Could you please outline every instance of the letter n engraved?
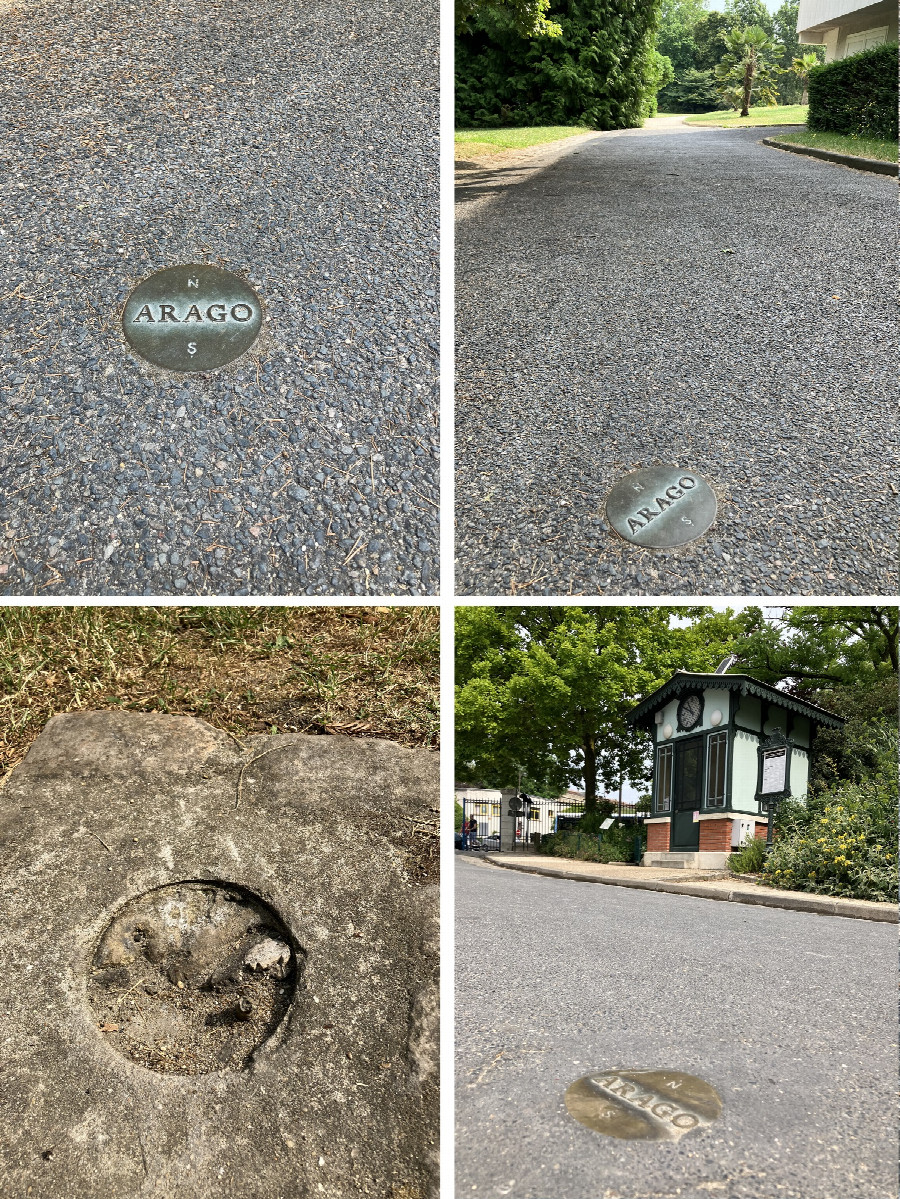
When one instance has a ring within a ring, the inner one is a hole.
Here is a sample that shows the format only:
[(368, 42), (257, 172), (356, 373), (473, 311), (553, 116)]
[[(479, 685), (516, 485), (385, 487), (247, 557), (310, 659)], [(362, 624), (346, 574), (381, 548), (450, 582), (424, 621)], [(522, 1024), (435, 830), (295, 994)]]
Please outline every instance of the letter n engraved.
[(199, 281), (197, 277), (189, 277), (187, 281), (187, 287), (199, 288)]

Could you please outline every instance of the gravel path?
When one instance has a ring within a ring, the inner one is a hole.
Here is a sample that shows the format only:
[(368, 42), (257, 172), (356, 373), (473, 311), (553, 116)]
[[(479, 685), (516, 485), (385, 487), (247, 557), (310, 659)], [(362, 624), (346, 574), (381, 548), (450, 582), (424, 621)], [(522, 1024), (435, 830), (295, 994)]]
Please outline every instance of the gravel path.
[[(0, 140), (4, 162), (0, 192), (0, 392), (5, 416), (0, 466), (0, 593), (21, 594), (433, 594), (437, 588), (437, 4), (379, 0), (365, 4), (320, 0), (217, 0), (199, 7), (183, 0), (117, 5), (61, 0), (0, 10)], [(262, 297), (267, 313), (261, 339), (245, 357), (218, 373), (176, 376), (158, 371), (129, 354), (118, 324), (122, 303), (134, 285), (154, 270), (182, 262), (213, 262), (246, 278)]]
[[(513, 1199), (893, 1199), (897, 1194), (895, 1101), (897, 1024), (894, 975), (895, 931), (892, 925), (541, 878), (457, 860), (456, 959), (457, 1130), (456, 1135), (457, 1196), (508, 1196)], [(676, 1143), (612, 1140), (580, 1126), (563, 1109), (567, 1085), (592, 1071), (616, 1068), (681, 1070), (699, 1076), (716, 1088), (724, 1104), (720, 1120)]]
[[(554, 151), (544, 169), (471, 170), (462, 175), (457, 233), (457, 590), (464, 594), (895, 594), (898, 586), (898, 466), (894, 241), (896, 182), (764, 147), (759, 138), (778, 130), (701, 129), (668, 122), (618, 133), (603, 133), (565, 154)], [(697, 469), (717, 491), (720, 515), (708, 535), (677, 550), (649, 551), (623, 542), (606, 526), (605, 499), (612, 485), (630, 469), (666, 463)]]

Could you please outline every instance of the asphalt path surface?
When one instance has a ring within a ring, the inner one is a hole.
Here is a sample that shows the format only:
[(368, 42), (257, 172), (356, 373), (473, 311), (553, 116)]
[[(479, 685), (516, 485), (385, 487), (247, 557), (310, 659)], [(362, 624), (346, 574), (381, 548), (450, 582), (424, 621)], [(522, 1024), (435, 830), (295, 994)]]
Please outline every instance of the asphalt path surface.
[[(438, 18), (437, 4), (279, 0), (128, 3), (54, 2), (7, 4), (0, 9), (0, 159), (0, 385), (4, 422), (0, 444), (0, 594), (23, 594), (433, 594), (438, 582), (437, 400)], [(120, 311), (131, 288), (156, 269), (191, 262), (215, 263), (245, 278), (262, 298), (266, 314), (261, 339), (242, 359), (218, 372), (177, 375), (154, 369), (130, 353), (121, 334)]]
[[(595, 137), (528, 167), (468, 164), (460, 173), (457, 231), (456, 431), (457, 589), (462, 594), (893, 594), (897, 588), (898, 443), (896, 393), (897, 334), (893, 307), (896, 180), (764, 147), (759, 140), (775, 130), (693, 129), (676, 119)], [(673, 551), (646, 550), (620, 539), (606, 524), (605, 500), (614, 483), (631, 470), (664, 463), (699, 471), (718, 494), (719, 518), (705, 536)]]
[[(890, 925), (521, 875), (457, 858), (456, 879), (457, 1196), (509, 1196), (513, 1199), (833, 1199), (893, 1199), (897, 1194), (895, 1087), (897, 1070), (895, 931)], [(569, 1084), (590, 1072), (614, 1069), (680, 1069), (713, 1085), (724, 1103), (719, 1121), (674, 1143), (617, 1140), (591, 1131), (568, 1116), (562, 1099)]]

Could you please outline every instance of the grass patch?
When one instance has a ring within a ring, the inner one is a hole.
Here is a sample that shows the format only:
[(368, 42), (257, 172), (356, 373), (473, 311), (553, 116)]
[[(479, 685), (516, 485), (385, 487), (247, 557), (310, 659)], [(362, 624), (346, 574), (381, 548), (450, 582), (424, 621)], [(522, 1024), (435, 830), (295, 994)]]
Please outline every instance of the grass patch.
[[(0, 788), (52, 715), (79, 710), (123, 710), (196, 716), (240, 740), (250, 734), (295, 732), (384, 738), (412, 747), (437, 748), (439, 733), (439, 615), (436, 607), (30, 607), (0, 609)], [(399, 828), (388, 835), (402, 853), (412, 879), (421, 884), (437, 882), (439, 867), (437, 799), (433, 827)]]
[(532, 127), (468, 130), (457, 131), (455, 135), (455, 157), (460, 158), (498, 153), (516, 149), (522, 149), (590, 132), (587, 126), (551, 126), (549, 127)]
[(808, 105), (781, 105), (779, 106), (763, 106), (752, 108), (748, 117), (742, 119), (736, 111), (721, 111), (685, 116), (686, 124), (716, 126), (728, 128), (762, 126), (773, 126), (789, 124), (806, 124)]
[(112, 709), (196, 716), (240, 739), (254, 733), (300, 732), (386, 738), (409, 746), (438, 747), (439, 644), (438, 610), (433, 607), (191, 607), (29, 607), (0, 609), (0, 780), (5, 778), (54, 714), (82, 710)]
[(898, 146), (896, 142), (884, 139), (855, 137), (827, 132), (816, 132), (805, 130), (801, 133), (788, 133), (780, 136), (778, 140), (794, 144), (851, 155), (893, 162), (898, 161)]

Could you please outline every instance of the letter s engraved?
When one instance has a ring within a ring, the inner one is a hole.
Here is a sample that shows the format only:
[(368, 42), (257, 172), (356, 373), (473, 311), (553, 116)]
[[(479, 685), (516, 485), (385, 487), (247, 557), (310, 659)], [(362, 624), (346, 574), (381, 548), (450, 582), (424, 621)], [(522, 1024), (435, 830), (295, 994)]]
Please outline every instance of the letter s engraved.
[(187, 351), (189, 355), (193, 356), (197, 351), (197, 347), (195, 342), (189, 342), (187, 347)]

